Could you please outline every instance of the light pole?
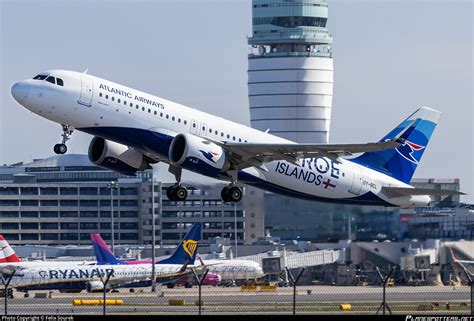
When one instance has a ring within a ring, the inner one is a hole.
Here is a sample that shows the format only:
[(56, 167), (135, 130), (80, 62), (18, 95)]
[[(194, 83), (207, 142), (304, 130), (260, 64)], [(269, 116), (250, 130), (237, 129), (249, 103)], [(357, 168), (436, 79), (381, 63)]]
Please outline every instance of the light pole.
[(113, 254), (115, 255), (114, 246), (114, 206), (113, 193), (114, 189), (118, 188), (118, 185), (116, 181), (112, 181), (106, 186), (110, 189), (111, 203), (111, 249)]
[[(155, 197), (154, 184), (155, 186), (154, 179), (153, 170), (152, 168), (151, 181), (151, 200), (152, 204), (151, 208), (152, 214), (152, 259), (151, 292), (156, 292), (156, 275), (155, 264), (156, 258), (155, 258), (156, 228), (156, 222), (155, 217), (156, 219), (155, 210)], [(160, 211), (161, 209), (161, 193), (162, 191), (161, 186), (161, 182), (159, 182), (158, 187), (159, 187), (160, 203)]]
[(238, 248), (237, 237), (237, 211), (236, 209), (237, 203), (234, 202), (234, 226), (235, 232), (234, 230), (235, 247), (235, 257), (239, 256), (238, 255), (238, 253), (237, 246)]

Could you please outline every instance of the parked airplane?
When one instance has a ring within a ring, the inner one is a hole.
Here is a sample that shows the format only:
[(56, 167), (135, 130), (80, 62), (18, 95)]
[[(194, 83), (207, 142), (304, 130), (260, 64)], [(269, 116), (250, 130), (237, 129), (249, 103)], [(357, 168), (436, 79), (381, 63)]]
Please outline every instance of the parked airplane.
[[(152, 264), (131, 265), (109, 264), (104, 264), (82, 265), (75, 262), (68, 262), (68, 264), (55, 264), (58, 262), (44, 262), (35, 266), (9, 266), (10, 269), (15, 268), (15, 273), (12, 278), (10, 285), (19, 291), (40, 290), (73, 290), (80, 291), (84, 289), (90, 291), (102, 289), (103, 285), (102, 279), (110, 275), (110, 280), (106, 287), (112, 288), (126, 286), (130, 284), (145, 281), (150, 281), (152, 273)], [(201, 224), (198, 223), (192, 226), (188, 241), (183, 243), (165, 263), (155, 265), (155, 274), (157, 283), (167, 283), (178, 279), (193, 272), (188, 265), (194, 264), (197, 252), (198, 243), (201, 233)]]
[[(169, 163), (169, 171), (175, 175), (176, 184), (167, 189), (167, 195), (170, 200), (181, 201), (187, 199), (187, 189), (181, 182), (182, 168), (215, 178), (230, 181), (230, 185), (224, 188), (220, 194), (225, 202), (239, 202), (242, 197), (242, 189), (236, 185), (238, 181), (271, 191), (295, 197), (313, 200), (342, 203), (409, 207), (429, 205), (431, 195), (453, 195), (461, 192), (413, 188), (409, 183), (422, 156), (441, 113), (422, 106), (376, 143), (358, 144), (300, 144), (154, 96), (88, 74), (62, 70), (51, 70), (14, 84), (10, 92), (18, 103), (36, 114), (62, 125), (62, 143), (54, 145), (54, 152), (61, 154), (67, 151), (66, 143), (75, 129), (94, 135), (89, 148), (89, 158), (95, 164), (130, 176), (160, 161)], [(356, 153), (363, 154), (350, 160), (341, 158)]]
[[(206, 260), (206, 262), (200, 259), (201, 266), (207, 266), (209, 270), (203, 284), (208, 285), (214, 285), (220, 281), (235, 280), (257, 279), (264, 276), (263, 270), (259, 264), (255, 262), (247, 260)], [(98, 233), (94, 233), (90, 235), (94, 246), (94, 251), (98, 262), (109, 264), (150, 264), (151, 260), (139, 261), (122, 261), (117, 259)], [(183, 284), (191, 282), (190, 276), (187, 276), (180, 280), (176, 283)], [(168, 259), (157, 262), (157, 264), (161, 264), (166, 263)], [(188, 237), (187, 234), (180, 246), (184, 243)]]

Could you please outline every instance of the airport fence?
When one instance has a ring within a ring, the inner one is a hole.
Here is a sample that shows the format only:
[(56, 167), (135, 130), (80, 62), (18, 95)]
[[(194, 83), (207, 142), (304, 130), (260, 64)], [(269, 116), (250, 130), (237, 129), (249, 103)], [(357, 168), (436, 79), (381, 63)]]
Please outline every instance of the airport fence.
[[(92, 315), (113, 314), (142, 315), (146, 314), (191, 315), (200, 314), (204, 315), (219, 314), (229, 315), (246, 314), (373, 314), (399, 314), (408, 315), (439, 314), (474, 315), (472, 274), (466, 271), (469, 281), (441, 286), (416, 285), (409, 286), (393, 283), (399, 276), (400, 271), (388, 267), (382, 268), (376, 267), (367, 273), (369, 282), (363, 282), (358, 285), (310, 284), (302, 282), (305, 270), (287, 270), (287, 282), (250, 282), (228, 286), (216, 286), (202, 285), (208, 269), (191, 271), (195, 279), (195, 286), (169, 286), (162, 284), (157, 286), (155, 293), (149, 284), (132, 284), (129, 288), (108, 289), (111, 275), (100, 275), (100, 284), (95, 284), (95, 288), (84, 289), (79, 293), (39, 290), (22, 292), (12, 287), (11, 278), (21, 273), (21, 270), (2, 273), (3, 315), (55, 315), (88, 314)], [(34, 280), (36, 285), (41, 285), (41, 279)]]

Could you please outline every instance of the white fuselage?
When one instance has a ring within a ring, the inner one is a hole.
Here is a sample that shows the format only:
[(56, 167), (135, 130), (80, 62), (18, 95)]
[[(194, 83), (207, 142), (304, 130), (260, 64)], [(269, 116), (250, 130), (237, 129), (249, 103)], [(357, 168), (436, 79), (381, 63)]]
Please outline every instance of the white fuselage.
[[(151, 280), (152, 268), (152, 264), (130, 265), (88, 265), (72, 264), (70, 263), (54, 266), (50, 264), (41, 266), (31, 267), (20, 267), (16, 269), (10, 284), (13, 287), (20, 289), (54, 289), (77, 288), (85, 287), (88, 284), (92, 284), (96, 287), (102, 284), (101, 277), (105, 279), (110, 273), (110, 280), (108, 286), (112, 287), (142, 281)], [(160, 265), (156, 264), (155, 267), (157, 282), (167, 282), (171, 279), (178, 278), (190, 272), (181, 272), (182, 265), (172, 264), (164, 264)]]
[[(175, 135), (186, 133), (216, 141), (241, 143), (294, 144), (294, 142), (191, 108), (124, 86), (93, 76), (70, 71), (58, 71), (44, 72), (60, 78), (65, 82), (63, 87), (45, 81), (30, 79), (17, 83), (14, 95), (18, 102), (31, 111), (56, 123), (70, 125), (79, 130), (132, 147), (156, 161), (169, 162), (168, 153), (165, 147)], [(411, 187), (406, 184), (389, 176), (344, 159), (336, 162), (324, 157), (299, 160), (300, 166), (284, 161), (273, 161), (265, 164), (268, 171), (253, 166), (239, 171), (239, 181), (276, 192), (302, 198), (340, 203), (397, 206), (418, 206), (425, 205), (430, 202), (429, 196), (406, 196), (388, 199), (381, 191), (382, 186)], [(209, 173), (199, 172), (205, 176)]]

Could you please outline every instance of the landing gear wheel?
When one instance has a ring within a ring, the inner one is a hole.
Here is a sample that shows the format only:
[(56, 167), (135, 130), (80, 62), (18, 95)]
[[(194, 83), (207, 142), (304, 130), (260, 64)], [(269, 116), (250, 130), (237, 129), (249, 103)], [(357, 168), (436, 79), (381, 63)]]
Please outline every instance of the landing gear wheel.
[(221, 191), (221, 197), (224, 202), (230, 202), (229, 197), (228, 199), (228, 194), (230, 187), (226, 186), (228, 187), (224, 187)]
[(56, 154), (65, 154), (67, 151), (67, 146), (64, 144), (56, 144), (53, 149)]
[(185, 186), (179, 185), (174, 190), (174, 192), (176, 200), (181, 201), (182, 201), (186, 200), (188, 193), (188, 192)]
[(53, 149), (56, 154), (64, 154), (67, 152), (67, 148), (66, 143), (70, 138), (70, 136), (73, 132), (74, 131), (74, 127), (67, 125), (62, 124), (62, 130), (63, 134), (61, 135), (62, 137), (62, 141), (60, 144), (56, 144)]
[(167, 188), (167, 196), (169, 200), (176, 201), (185, 201), (188, 195), (188, 193), (187, 188), (181, 185), (174, 185)]
[(240, 201), (241, 201), (243, 194), (242, 190), (240, 187), (236, 186), (229, 186), (224, 188), (223, 188), (221, 192), (221, 197), (224, 202), (232, 202), (236, 203)]

